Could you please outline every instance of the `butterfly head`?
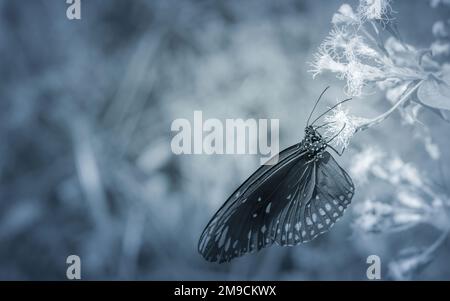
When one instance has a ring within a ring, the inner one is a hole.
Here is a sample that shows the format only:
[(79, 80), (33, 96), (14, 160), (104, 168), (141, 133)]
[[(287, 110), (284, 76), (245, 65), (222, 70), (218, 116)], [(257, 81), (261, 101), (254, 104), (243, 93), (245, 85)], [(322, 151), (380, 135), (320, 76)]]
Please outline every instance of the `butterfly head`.
[(327, 143), (318, 131), (311, 125), (310, 125), (305, 128), (305, 136), (301, 144), (302, 150), (306, 151), (309, 158), (316, 161), (323, 157), (323, 153), (327, 147)]

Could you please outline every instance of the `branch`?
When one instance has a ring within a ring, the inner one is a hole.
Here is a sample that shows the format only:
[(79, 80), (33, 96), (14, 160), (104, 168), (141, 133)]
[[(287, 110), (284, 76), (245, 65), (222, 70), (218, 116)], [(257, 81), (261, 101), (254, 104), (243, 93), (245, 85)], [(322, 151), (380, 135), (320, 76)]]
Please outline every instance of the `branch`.
[(382, 114), (360, 125), (356, 128), (355, 133), (359, 131), (362, 131), (367, 129), (382, 122), (383, 121), (391, 114), (402, 104), (418, 89), (423, 82), (425, 80), (419, 80), (415, 86), (414, 86), (395, 103), (389, 110)]

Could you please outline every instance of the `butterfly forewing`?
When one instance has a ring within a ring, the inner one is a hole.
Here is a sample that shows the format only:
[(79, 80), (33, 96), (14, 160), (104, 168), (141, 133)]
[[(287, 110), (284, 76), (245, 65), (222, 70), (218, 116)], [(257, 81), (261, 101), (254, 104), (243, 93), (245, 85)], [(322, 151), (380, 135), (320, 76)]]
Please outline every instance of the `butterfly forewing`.
[(295, 145), (279, 153), (278, 163), (274, 165), (263, 165), (239, 187), (228, 199), (211, 220), (201, 235), (199, 243), (199, 251), (207, 260), (214, 261), (224, 261), (240, 255), (244, 253), (259, 249), (264, 245), (272, 243), (272, 239), (267, 240), (270, 236), (268, 225), (262, 229), (262, 224), (273, 214), (278, 206), (269, 200), (269, 196), (273, 192), (275, 187), (281, 185), (284, 179), (294, 165), (303, 156), (299, 150), (299, 145)]

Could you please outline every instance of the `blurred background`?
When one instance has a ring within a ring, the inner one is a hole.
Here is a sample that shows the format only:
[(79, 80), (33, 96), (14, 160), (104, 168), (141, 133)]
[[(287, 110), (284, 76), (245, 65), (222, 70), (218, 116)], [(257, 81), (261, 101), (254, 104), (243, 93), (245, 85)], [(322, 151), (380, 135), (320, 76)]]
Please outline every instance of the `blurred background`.
[[(66, 256), (80, 255), (82, 279), (203, 280), (366, 280), (366, 257), (374, 253), (381, 258), (383, 279), (398, 279), (388, 272), (400, 255), (410, 254), (434, 244), (441, 235), (439, 229), (425, 223), (397, 232), (368, 233), (353, 226), (358, 214), (350, 210), (330, 232), (309, 243), (290, 248), (275, 246), (221, 265), (207, 262), (196, 252), (198, 239), (207, 222), (234, 189), (259, 166), (259, 156), (205, 155), (174, 155), (170, 149), (172, 121), (177, 118), (193, 119), (193, 110), (203, 110), (203, 118), (278, 118), (280, 122), (280, 149), (302, 140), (305, 121), (314, 102), (325, 86), (332, 85), (319, 109), (346, 97), (343, 91), (345, 83), (328, 74), (312, 79), (308, 62), (329, 31), (331, 18), (344, 1), (316, 0), (179, 1), (137, 0), (81, 0), (82, 20), (67, 20), (66, 15), (67, 4), (62, 0), (0, 0), (0, 133), (2, 141), (0, 145), (0, 280), (66, 280)], [(369, 146), (380, 149), (389, 156), (399, 156), (405, 162), (412, 162), (427, 180), (443, 188), (448, 181), (449, 157), (443, 150), (440, 160), (430, 160), (425, 146), (414, 138), (414, 127), (403, 124), (400, 114), (395, 114), (379, 126), (357, 135), (343, 157), (337, 159), (343, 168), (351, 171), (351, 161)], [(397, 0), (391, 2), (402, 38), (418, 48), (426, 48), (433, 42), (432, 27), (436, 21), (450, 17), (449, 6), (430, 7), (440, 1)], [(411, 279), (450, 279), (450, 243), (442, 236), (438, 249), (425, 259), (426, 263), (410, 275)], [(371, 198), (396, 198), (396, 188), (376, 178), (356, 183), (355, 205)], [(384, 96), (375, 90), (349, 104), (352, 114), (373, 118), (390, 107)], [(449, 124), (425, 113), (422, 121), (431, 127), (430, 135), (441, 150), (450, 149)], [(346, 1), (352, 5), (358, 6), (358, 1)]]

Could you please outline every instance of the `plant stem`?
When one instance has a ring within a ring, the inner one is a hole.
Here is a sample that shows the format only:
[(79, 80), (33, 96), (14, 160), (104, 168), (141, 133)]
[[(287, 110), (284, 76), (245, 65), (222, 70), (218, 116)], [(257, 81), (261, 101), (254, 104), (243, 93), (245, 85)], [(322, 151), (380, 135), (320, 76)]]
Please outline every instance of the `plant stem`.
[(362, 131), (367, 129), (382, 122), (383, 121), (391, 114), (403, 103), (418, 89), (423, 82), (423, 80), (419, 80), (416, 85), (412, 88), (389, 109), (389, 110), (382, 114), (360, 125), (356, 128), (355, 133), (359, 131)]

